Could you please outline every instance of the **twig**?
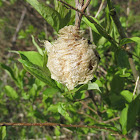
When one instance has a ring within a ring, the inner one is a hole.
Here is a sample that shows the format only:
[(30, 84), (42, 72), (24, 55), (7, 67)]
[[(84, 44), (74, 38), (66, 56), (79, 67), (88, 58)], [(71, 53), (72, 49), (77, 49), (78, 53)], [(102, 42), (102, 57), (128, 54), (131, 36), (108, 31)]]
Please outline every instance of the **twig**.
[(111, 120), (103, 121), (103, 123), (107, 123), (118, 120), (119, 119), (121, 118), (119, 117), (114, 117), (116, 118), (109, 119)]
[(105, 71), (103, 67), (99, 66), (98, 67), (100, 70), (101, 71), (106, 75), (107, 75), (107, 71), (106, 70)]
[(45, 38), (47, 39), (48, 38), (48, 34), (46, 22), (44, 22), (44, 26)]
[[(79, 0), (75, 0), (76, 6), (77, 9), (84, 13), (85, 9), (87, 8), (91, 0), (87, 0), (85, 4), (84, 5), (84, 0), (81, 1), (81, 3), (79, 3)], [(75, 26), (76, 26), (78, 30), (80, 27), (81, 20), (83, 15), (82, 13), (76, 12)], [(58, 1), (59, 1), (60, 0), (58, 0)]]
[[(82, 14), (78, 12), (76, 12), (75, 21), (75, 27), (76, 25), (77, 29), (80, 29), (80, 25), (82, 17)], [(79, 0), (75, 0), (76, 6), (77, 9), (81, 10), (84, 3), (84, 0), (82, 0), (82, 3), (79, 3)]]
[(100, 121), (89, 115), (83, 112), (77, 112), (77, 113), (87, 116), (95, 121), (95, 122), (102, 123), (102, 121)]
[(12, 44), (15, 45), (17, 38), (17, 36), (22, 24), (27, 11), (26, 7), (25, 7), (22, 12), (22, 14), (20, 18), (19, 22), (17, 26), (16, 31), (14, 35), (12, 40)]
[(86, 97), (82, 99), (77, 99), (73, 102), (78, 102), (89, 99), (89, 95), (88, 97)]
[[(102, 0), (102, 1), (97, 12), (95, 16), (96, 19), (102, 9), (104, 4), (104, 0)], [(93, 42), (93, 36), (91, 27), (89, 27), (90, 39), (91, 42)], [(88, 6), (87, 9), (87, 14), (90, 15), (89, 8)]]
[(102, 138), (102, 140), (105, 140), (105, 132), (103, 131), (101, 132)]
[(138, 84), (139, 80), (139, 76), (138, 76), (136, 81), (135, 86), (133, 93), (133, 98), (134, 96), (135, 95)]
[(139, 138), (139, 131), (136, 131), (134, 136), (133, 140), (138, 140)]
[(102, 1), (97, 12), (95, 16), (96, 19), (97, 17), (101, 11), (103, 7), (105, 0), (102, 0)]
[[(93, 42), (93, 35), (91, 27), (89, 27), (90, 39), (91, 42)], [(90, 15), (89, 8), (88, 6), (87, 9), (87, 14)]]
[(83, 6), (81, 10), (81, 12), (84, 12), (89, 5), (91, 0), (87, 0), (85, 4)]
[[(78, 27), (79, 18), (79, 14), (76, 10), (75, 21), (75, 26)], [(78, 9), (79, 4), (79, 0), (75, 0), (75, 4)]]
[(122, 137), (129, 139), (127, 136), (123, 135), (118, 132), (116, 132), (116, 131), (106, 127), (97, 126), (95, 125), (91, 126), (85, 125), (69, 125), (65, 124), (53, 123), (48, 122), (44, 123), (8, 123), (2, 122), (1, 124), (0, 122), (0, 126), (56, 126), (65, 127), (72, 128), (70, 127), (77, 128), (89, 128), (90, 130), (90, 128), (102, 130), (106, 130), (112, 132), (112, 133), (117, 135), (117, 134)]
[[(128, 17), (130, 13), (130, 8), (132, 4), (131, 5), (132, 0), (129, 0), (127, 4), (126, 14), (127, 16)], [(128, 19), (126, 23), (127, 25), (128, 26), (129, 21)]]
[[(88, 91), (89, 95), (90, 99), (91, 99), (96, 110), (97, 111), (98, 109), (98, 108), (94, 99), (93, 90), (90, 90)], [(99, 112), (97, 112), (97, 113), (98, 113)]]
[(83, 102), (79, 102), (82, 104), (86, 107), (97, 115), (98, 115), (97, 111), (96, 111)]

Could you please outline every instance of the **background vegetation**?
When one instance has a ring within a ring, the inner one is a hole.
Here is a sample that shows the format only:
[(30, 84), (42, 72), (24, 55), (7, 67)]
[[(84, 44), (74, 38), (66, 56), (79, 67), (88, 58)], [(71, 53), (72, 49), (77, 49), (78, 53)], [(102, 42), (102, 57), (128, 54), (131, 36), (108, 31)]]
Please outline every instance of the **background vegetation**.
[[(23, 123), (23, 122), (34, 123), (42, 123), (47, 122), (70, 125), (82, 125), (87, 126), (86, 128), (73, 127), (49, 126), (44, 127), (34, 126), (0, 126), (0, 139), (10, 140), (21, 139), (104, 139), (114, 140), (119, 139), (139, 139), (140, 123), (140, 100), (139, 89), (135, 90), (137, 83), (139, 84), (137, 76), (135, 76), (129, 64), (130, 56), (126, 50), (122, 50), (123, 45), (125, 49), (125, 43), (130, 43), (131, 47), (127, 46), (127, 50), (131, 51), (136, 70), (140, 72), (140, 62), (138, 57), (140, 57), (140, 17), (139, 19), (140, 12), (139, 8), (140, 2), (139, 0), (114, 0), (114, 5), (122, 25), (129, 39), (123, 39), (118, 30), (113, 20), (108, 6), (110, 1), (98, 0), (91, 0), (90, 4), (87, 10), (88, 15), (91, 15), (101, 28), (105, 29), (105, 32), (101, 32), (97, 26), (84, 17), (81, 23), (81, 29), (85, 30), (85, 36), (97, 46), (97, 50), (101, 59), (94, 79), (88, 84), (78, 86), (72, 91), (68, 91), (66, 87), (51, 79), (46, 64), (47, 60), (42, 41), (45, 40), (54, 41), (57, 37), (58, 30), (66, 25), (74, 25), (75, 19), (75, 11), (65, 7), (64, 5), (56, 0), (41, 0), (38, 2), (35, 0), (29, 0), (25, 1), (21, 0), (0, 0), (0, 74), (0, 122)], [(64, 0), (70, 5), (75, 6), (75, 0)], [(107, 36), (106, 38), (106, 32), (115, 40), (112, 43)], [(87, 128), (89, 126), (95, 126), (95, 128)]]

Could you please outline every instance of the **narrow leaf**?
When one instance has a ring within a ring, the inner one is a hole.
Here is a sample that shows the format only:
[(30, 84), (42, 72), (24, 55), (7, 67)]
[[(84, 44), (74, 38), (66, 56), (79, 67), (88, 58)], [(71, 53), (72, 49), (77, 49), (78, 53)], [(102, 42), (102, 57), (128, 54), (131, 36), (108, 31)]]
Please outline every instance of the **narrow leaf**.
[(5, 85), (5, 89), (7, 96), (14, 100), (18, 98), (18, 94), (17, 93), (11, 86), (7, 85), (6, 87)]
[[(85, 23), (89, 26), (90, 26), (93, 31), (100, 35), (100, 34), (94, 24), (89, 21), (86, 17), (84, 17), (82, 18)], [(97, 19), (96, 20), (97, 22)]]
[(6, 135), (6, 126), (1, 126), (0, 129), (0, 139), (3, 140), (5, 139)]
[(134, 124), (135, 126), (137, 116), (140, 109), (140, 95), (139, 95), (135, 98), (136, 99), (132, 101), (129, 106), (128, 110), (127, 119), (128, 117), (127, 122), (127, 128), (128, 132), (132, 127), (133, 129)]
[(34, 45), (37, 49), (40, 55), (41, 54), (43, 57), (43, 52), (41, 48), (39, 46), (35, 41), (33, 34), (31, 37), (32, 37), (32, 41)]
[(0, 67), (1, 67), (8, 72), (8, 73), (12, 78), (13, 80), (17, 81), (17, 80), (12, 69), (8, 66), (4, 64), (0, 63)]
[(122, 127), (122, 132), (123, 134), (127, 134), (127, 117), (128, 109), (128, 105), (122, 110), (120, 118), (120, 123)]
[(79, 92), (83, 90), (87, 90), (88, 86), (87, 84), (84, 84), (80, 86), (75, 88), (72, 90), (66, 92), (62, 94), (63, 96), (72, 94), (73, 93)]
[(51, 77), (49, 77), (45, 70), (41, 67), (30, 62), (31, 61), (27, 61), (20, 59), (19, 58), (19, 62), (21, 62), (26, 70), (30, 72), (30, 73), (40, 80), (44, 82), (48, 85), (55, 88), (58, 88), (54, 80), (51, 79)]
[(60, 27), (61, 17), (59, 13), (57, 11), (50, 7), (46, 5), (44, 5), (41, 3), (40, 3), (36, 0), (26, 0), (28, 3), (32, 5), (32, 7), (34, 7), (45, 20), (57, 31), (58, 31)]
[(69, 10), (69, 11), (66, 15), (62, 20), (61, 24), (61, 28), (62, 28), (68, 24), (71, 18), (71, 10)]
[(122, 46), (129, 43), (135, 43), (133, 42), (140, 43), (140, 37), (133, 37), (131, 38), (125, 38), (120, 41), (120, 46)]
[(58, 111), (61, 115), (65, 117), (69, 117), (69, 115), (66, 110), (65, 104), (64, 103), (60, 103), (58, 106)]
[[(91, 24), (89, 25), (93, 24), (95, 24), (93, 25), (97, 28), (96, 29), (95, 28), (93, 29), (97, 32), (98, 31), (100, 34), (101, 35), (104, 37), (116, 47), (118, 46), (115, 44), (118, 44), (106, 31), (97, 21), (95, 18), (88, 16), (85, 15), (87, 19)], [(97, 31), (95, 30), (97, 29)]]

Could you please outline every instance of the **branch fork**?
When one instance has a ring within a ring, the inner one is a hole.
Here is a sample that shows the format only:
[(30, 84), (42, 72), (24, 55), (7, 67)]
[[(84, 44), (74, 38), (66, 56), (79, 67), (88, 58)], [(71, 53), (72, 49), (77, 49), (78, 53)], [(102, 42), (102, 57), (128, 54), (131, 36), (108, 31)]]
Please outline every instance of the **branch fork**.
[(75, 0), (76, 6), (77, 9), (81, 11), (81, 13), (78, 12), (76, 12), (75, 25), (77, 28), (78, 29), (80, 29), (80, 25), (83, 14), (82, 15), (83, 11), (84, 13), (86, 9), (90, 3), (91, 0), (87, 0), (85, 4), (84, 5), (84, 0), (80, 0), (82, 1), (80, 3), (79, 0)]

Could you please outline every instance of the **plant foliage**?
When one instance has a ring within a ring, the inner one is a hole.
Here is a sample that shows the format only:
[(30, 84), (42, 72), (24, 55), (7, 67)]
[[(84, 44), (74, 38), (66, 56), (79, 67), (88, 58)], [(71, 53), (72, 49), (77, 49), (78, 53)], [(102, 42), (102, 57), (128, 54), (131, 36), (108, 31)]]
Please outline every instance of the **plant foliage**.
[[(32, 25), (31, 33), (34, 33), (31, 37), (34, 48), (38, 51), (13, 51), (21, 57), (17, 60), (6, 60), (6, 63), (1, 62), (0, 65), (1, 69), (6, 71), (8, 75), (6, 77), (11, 80), (3, 84), (2, 84), (5, 79), (0, 81), (0, 101), (0, 111), (1, 113), (0, 122), (13, 122), (17, 123), (20, 122), (41, 123), (48, 122), (71, 125), (78, 125), (80, 124), (87, 127), (75, 128), (77, 127), (61, 128), (59, 125), (55, 127), (14, 127), (4, 126), (0, 127), (0, 139), (4, 140), (13, 139), (38, 139), (43, 138), (50, 139), (59, 139), (63, 135), (67, 139), (85, 139), (88, 137), (95, 139), (95, 138), (102, 139), (104, 135), (108, 140), (114, 140), (118, 138), (118, 136), (126, 138), (129, 136), (133, 138), (139, 127), (140, 117), (140, 96), (137, 89), (135, 92), (136, 84), (133, 75), (132, 70), (129, 64), (129, 53), (124, 49), (123, 49), (126, 44), (130, 44), (134, 49), (130, 52), (136, 66), (136, 70), (140, 72), (140, 63), (139, 59), (140, 53), (140, 36), (140, 32), (132, 32), (132, 37), (121, 39), (119, 32), (110, 14), (110, 10), (111, 2), (108, 0), (106, 5), (100, 12), (97, 18), (84, 16), (81, 23), (81, 29), (87, 30), (89, 26), (92, 30), (92, 35), (94, 43), (97, 47), (96, 49), (98, 52), (101, 58), (98, 69), (92, 81), (86, 84), (77, 86), (73, 90), (69, 91), (65, 86), (52, 79), (50, 72), (46, 65), (47, 63), (47, 53), (36, 40), (36, 32), (32, 31), (33, 30), (41, 30)], [(74, 24), (75, 12), (69, 9), (57, 1), (45, 0), (47, 1), (31, 0), (26, 0), (25, 4), (35, 9), (47, 23), (48, 33), (50, 29), (51, 32), (47, 39), (53, 41), (57, 32), (66, 25)], [(122, 14), (120, 14), (123, 19), (120, 24), (125, 25), (124, 28), (128, 28), (132, 26), (132, 23)], [(18, 34), (19, 39), (28, 40), (28, 33), (22, 29)], [(91, 8), (97, 9), (100, 3), (98, 0), (91, 1)], [(73, 5), (75, 1), (65, 0), (68, 4)], [(40, 38), (44, 38), (45, 31), (41, 31)], [(0, 18), (0, 25), (4, 27), (3, 20)], [(0, 1), (0, 7), (4, 6), (4, 1)], [(92, 16), (98, 12), (96, 11), (90, 11)], [(96, 126), (96, 128), (87, 128), (89, 126)], [(17, 2), (15, 1), (11, 1), (11, 5)], [(121, 8), (121, 4), (114, 8)], [(22, 64), (23, 68), (20, 67), (19, 62)], [(109, 135), (113, 133), (118, 135)], [(134, 16), (132, 12), (131, 17)]]

